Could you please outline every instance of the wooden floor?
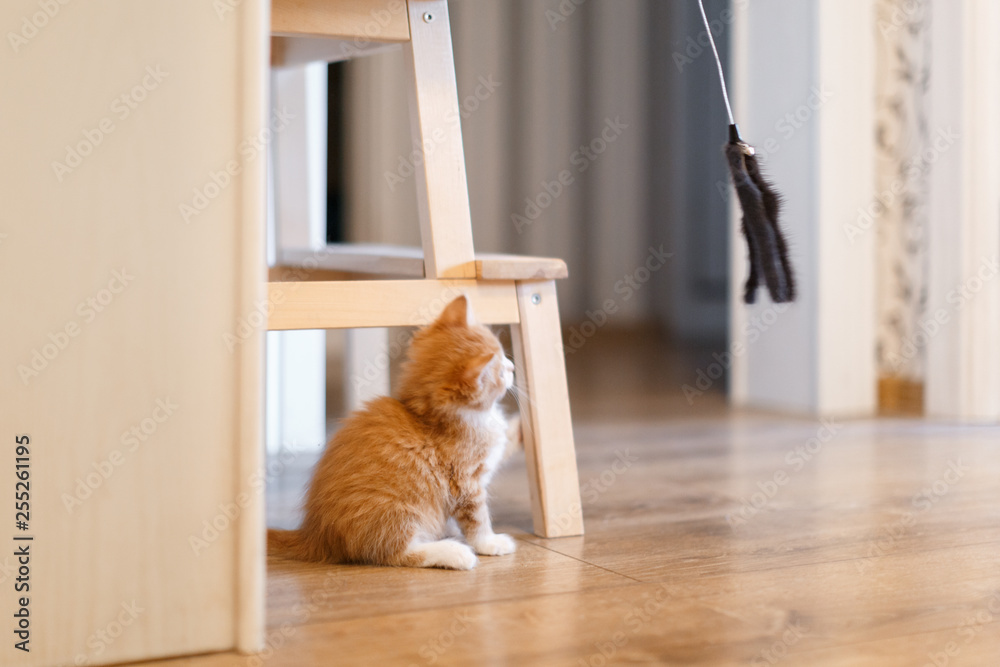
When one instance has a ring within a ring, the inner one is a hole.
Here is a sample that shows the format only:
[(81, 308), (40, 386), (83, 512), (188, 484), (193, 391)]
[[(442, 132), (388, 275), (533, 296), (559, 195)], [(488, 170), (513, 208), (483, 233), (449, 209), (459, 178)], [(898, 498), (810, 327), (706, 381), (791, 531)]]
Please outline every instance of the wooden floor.
[[(268, 649), (259, 657), (216, 655), (154, 663), (203, 667), (238, 665), (537, 665), (598, 666), (609, 664), (752, 665), (995, 666), (1000, 657), (1000, 430), (898, 420), (824, 423), (778, 415), (727, 412), (718, 392), (701, 397), (692, 407), (677, 392), (679, 370), (665, 380), (648, 364), (616, 370), (612, 359), (604, 373), (594, 371), (605, 388), (591, 396), (573, 396), (587, 535), (548, 541), (529, 534), (531, 520), (523, 457), (516, 457), (494, 482), (492, 506), (496, 525), (517, 537), (519, 552), (509, 557), (482, 557), (478, 569), (468, 572), (311, 565), (274, 560), (268, 565)], [(312, 461), (301, 455), (285, 464), (269, 489), (269, 515), (275, 523), (294, 523), (294, 505)], [(658, 391), (623, 409), (645, 381), (647, 390), (669, 383), (674, 391)], [(621, 373), (638, 373), (615, 392)], [(570, 359), (570, 379), (583, 377)]]

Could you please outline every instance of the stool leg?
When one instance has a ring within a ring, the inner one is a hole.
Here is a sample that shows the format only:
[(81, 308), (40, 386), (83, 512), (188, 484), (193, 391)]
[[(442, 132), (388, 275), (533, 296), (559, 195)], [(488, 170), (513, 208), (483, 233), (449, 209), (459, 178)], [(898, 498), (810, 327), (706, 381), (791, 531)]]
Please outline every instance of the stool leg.
[(434, 148), (426, 151), (422, 165), (416, 168), (417, 196), (426, 278), (476, 278), (469, 199), (461, 130), (459, 104), (447, 4), (446, 0), (407, 0), (411, 39), (403, 48), (409, 78), (411, 134), (422, 146)]
[(532, 503), (534, 532), (545, 538), (579, 535), (583, 534), (583, 520), (559, 315), (554, 281), (521, 281), (516, 285), (520, 323), (511, 327), (521, 414), (522, 426)]

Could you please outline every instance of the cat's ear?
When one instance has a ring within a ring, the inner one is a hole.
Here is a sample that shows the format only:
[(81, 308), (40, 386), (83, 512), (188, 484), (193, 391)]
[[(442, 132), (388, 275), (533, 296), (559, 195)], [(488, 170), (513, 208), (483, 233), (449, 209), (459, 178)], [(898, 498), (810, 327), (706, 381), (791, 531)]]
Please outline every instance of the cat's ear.
[(444, 310), (438, 318), (437, 323), (444, 326), (467, 326), (473, 319), (470, 306), (465, 295), (458, 297), (446, 306)]
[(495, 355), (491, 353), (484, 353), (469, 360), (466, 366), (465, 373), (465, 380), (474, 383), (479, 377), (488, 364), (492, 361)]

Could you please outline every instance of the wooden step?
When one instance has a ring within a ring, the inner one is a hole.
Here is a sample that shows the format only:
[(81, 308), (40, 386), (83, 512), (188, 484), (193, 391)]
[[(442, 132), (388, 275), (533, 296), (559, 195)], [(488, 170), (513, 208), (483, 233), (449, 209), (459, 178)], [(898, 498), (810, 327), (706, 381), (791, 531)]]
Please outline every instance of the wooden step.
[(399, 44), (409, 41), (410, 35), (406, 0), (273, 0), (271, 14), (271, 67), (292, 67), (314, 62), (336, 62), (399, 48)]
[(360, 48), (371, 42), (399, 43), (409, 41), (410, 35), (406, 0), (272, 0), (271, 9), (271, 35), (291, 37), (312, 36), (354, 41)]
[[(279, 265), (271, 271), (272, 280), (292, 279), (297, 280), (325, 280), (331, 278), (331, 274), (352, 274), (401, 278), (425, 278), (422, 249), (413, 247), (378, 244), (331, 244), (320, 250), (285, 251), (280, 258)], [(475, 258), (477, 280), (549, 280), (566, 278), (569, 274), (566, 264), (562, 259), (486, 253), (476, 253)]]

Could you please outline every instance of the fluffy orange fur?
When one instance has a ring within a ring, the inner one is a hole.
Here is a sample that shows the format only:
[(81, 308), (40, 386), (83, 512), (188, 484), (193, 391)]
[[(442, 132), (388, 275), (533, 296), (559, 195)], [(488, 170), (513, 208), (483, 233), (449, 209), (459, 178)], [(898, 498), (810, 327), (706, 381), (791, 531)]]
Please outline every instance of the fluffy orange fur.
[[(464, 295), (451, 302), (435, 322), (414, 334), (398, 386), (398, 398), (380, 397), (346, 419), (318, 462), (306, 499), (304, 522), (298, 531), (268, 531), (269, 550), (276, 554), (314, 561), (367, 563), (381, 565), (470, 569), (477, 564), (476, 554), (503, 555), (516, 550), (511, 537), (493, 532), (487, 505), (487, 487), (507, 449), (509, 428), (498, 403), (513, 383), (513, 368), (495, 334), (474, 322)], [(458, 528), (466, 540), (459, 541)]]

